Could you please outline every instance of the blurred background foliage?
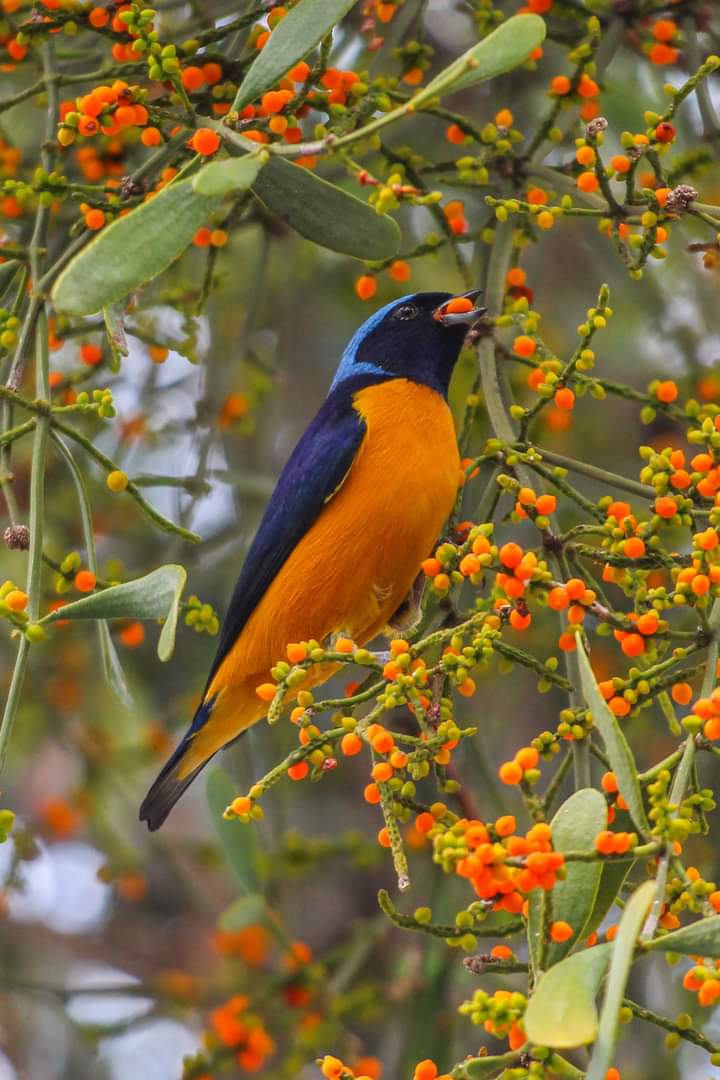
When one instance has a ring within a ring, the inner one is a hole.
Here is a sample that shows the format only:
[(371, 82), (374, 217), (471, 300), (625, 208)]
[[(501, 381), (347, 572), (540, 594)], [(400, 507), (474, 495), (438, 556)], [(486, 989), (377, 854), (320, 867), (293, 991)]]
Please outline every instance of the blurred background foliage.
[[(4, 1080), (173, 1080), (209, 1030), (219, 1034), (231, 996), (247, 994), (277, 1050), (260, 1064), (266, 1078), (315, 1076), (313, 1057), (334, 1048), (351, 1064), (367, 1057), (383, 1059), (386, 1077), (406, 1078), (419, 1058), (453, 1061), (478, 1048), (478, 1036), (456, 1013), (457, 1004), (473, 990), (474, 978), (443, 942), (395, 931), (377, 908), (376, 889), (394, 887), (392, 867), (375, 842), (378, 814), (361, 800), (366, 766), (349, 759), (316, 786), (281, 783), (265, 803), (266, 819), (235, 842), (252, 846), (271, 919), (259, 924), (251, 905), (235, 913), (236, 930), (222, 930), (220, 920), (242, 892), (224, 857), (206, 800), (206, 777), (192, 787), (159, 835), (149, 837), (136, 820), (143, 791), (192, 712), (215, 646), (211, 637), (181, 626), (172, 663), (157, 663), (154, 627), (112, 629), (135, 701), (124, 709), (100, 676), (95, 634), (83, 624), (58, 628), (47, 645), (34, 650), (1, 798), (19, 817), (12, 839), (0, 849), (0, 971), (0, 1077)], [(221, 614), (276, 476), (328, 388), (339, 353), (371, 308), (408, 291), (467, 288), (449, 248), (414, 263), (407, 287), (381, 272), (371, 306), (356, 297), (353, 286), (362, 266), (301, 239), (275, 219), (256, 215), (218, 249), (194, 249), (142, 294), (127, 358), (118, 374), (99, 369), (92, 383), (113, 390), (118, 416), (112, 424), (86, 420), (83, 430), (128, 473), (190, 479), (188, 484), (149, 487), (146, 495), (164, 514), (203, 535), (197, 547), (154, 530), (130, 502), (111, 494), (98, 470), (88, 467), (101, 571), (105, 577), (137, 576), (164, 562), (181, 561), (189, 570), (189, 590)], [(563, 357), (574, 347), (575, 329), (603, 282), (609, 283), (615, 315), (598, 349), (603, 376), (644, 389), (654, 377), (675, 378), (683, 393), (716, 400), (720, 384), (719, 273), (687, 249), (687, 239), (707, 240), (707, 230), (690, 225), (640, 281), (630, 281), (610, 241), (584, 218), (566, 218), (522, 254), (547, 342)], [(537, 696), (533, 677), (494, 665), (461, 715), (481, 728), (457, 753), (458, 768), (473, 788), (482, 816), (514, 811), (512, 791), (497, 791), (496, 764), (555, 721), (562, 695)], [(637, 23), (624, 30), (624, 9), (673, 10), (685, 32), (679, 62), (688, 70), (717, 43), (712, 3), (597, 5), (617, 36), (600, 103), (612, 134), (643, 129), (643, 109), (664, 109), (663, 82), (683, 76), (640, 58)], [(674, 428), (660, 415), (648, 428), (631, 401), (585, 399), (573, 415), (547, 410), (542, 444), (633, 476), (639, 443), (671, 444)], [(398, 70), (391, 49), (416, 33), (419, 15), (438, 69), (476, 40), (472, 3), (406, 0), (376, 53), (365, 53), (359, 10), (336, 33), (337, 66), (383, 72)], [(549, 78), (567, 70), (562, 16), (585, 5), (556, 0), (559, 31), (534, 70), (523, 69), (462, 94), (452, 105), (480, 128), (505, 106), (519, 132), (533, 131), (546, 110)], [(257, 726), (218, 762), (241, 792), (294, 745), (296, 733), (285, 724)], [(712, 1072), (687, 1047), (668, 1060), (653, 1029), (639, 1024), (623, 1058), (623, 1080), (660, 1076), (693, 1080)], [(83, 543), (68, 473), (52, 453), (48, 463), (47, 549), (58, 561)], [(708, 130), (693, 98), (677, 123), (680, 149), (708, 148), (709, 162), (694, 179), (706, 204), (720, 201), (719, 130)], [(439, 920), (455, 911), (460, 884), (435, 872), (420, 836), (409, 836), (414, 904), (430, 903)], [(470, 231), (460, 246), (473, 282), (481, 282), (489, 249), (478, 236), (493, 220), (482, 193), (442, 181), (443, 198), (463, 198)], [(0, 146), (22, 151), (21, 171), (35, 159), (45, 116), (34, 98), (0, 115)], [(453, 159), (444, 120), (431, 115), (386, 132), (389, 148), (412, 148), (433, 160)], [(169, 36), (184, 37), (190, 24), (210, 26), (237, 12), (234, 4), (158, 4)], [(663, 961), (642, 967), (644, 1000), (671, 1013), (685, 997)], [(406, 252), (438, 228), (431, 210), (417, 207), (398, 211)], [(639, 767), (663, 755), (663, 738), (648, 711), (636, 727)], [(52, 370), (72, 375), (83, 370), (79, 350), (88, 337), (69, 336), (51, 355)], [(22, 444), (13, 457), (14, 487), (23, 515), (27, 510), (29, 453)], [(470, 354), (459, 364), (451, 399), (459, 419), (474, 372)], [(35, 77), (25, 64), (2, 72), (3, 97), (24, 89)], [(0, 576), (23, 581), (25, 553), (2, 550)], [(554, 648), (547, 626), (540, 623), (527, 642), (540, 656)], [(9, 682), (15, 646), (6, 633), (0, 643), (3, 683)], [(485, 481), (482, 474), (465, 489), (470, 518)], [(710, 841), (695, 840), (695, 863), (711, 865)], [(521, 401), (527, 396), (523, 367), (509, 371)], [(193, 312), (209, 273), (213, 289), (200, 315)], [(472, 439), (477, 451), (490, 433), (481, 416)], [(150, 359), (151, 342), (171, 349), (162, 364)], [(61, 43), (82, 63), (83, 37)], [(341, 166), (330, 163), (321, 174), (341, 181)], [(243, 1065), (230, 1062), (228, 1075), (245, 1075)], [(602, 492), (588, 480), (582, 487), (595, 498)], [(497, 6), (509, 15), (518, 5), (505, 0)], [(352, 574), (352, 552), (338, 553)]]

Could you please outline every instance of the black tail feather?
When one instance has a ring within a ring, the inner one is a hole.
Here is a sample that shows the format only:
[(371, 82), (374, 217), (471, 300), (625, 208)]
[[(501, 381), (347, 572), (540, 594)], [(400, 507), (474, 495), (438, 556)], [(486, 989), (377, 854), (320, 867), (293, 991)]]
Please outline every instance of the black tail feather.
[(146, 822), (150, 831), (155, 831), (162, 825), (175, 804), (207, 763), (206, 761), (180, 780), (178, 776), (181, 760), (185, 753), (189, 740), (186, 736), (165, 765), (152, 785), (142, 803), (139, 813), (140, 820)]

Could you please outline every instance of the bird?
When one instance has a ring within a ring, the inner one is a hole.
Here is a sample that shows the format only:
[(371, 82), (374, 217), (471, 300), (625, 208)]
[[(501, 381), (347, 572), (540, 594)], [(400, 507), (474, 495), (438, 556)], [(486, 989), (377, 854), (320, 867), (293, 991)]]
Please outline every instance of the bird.
[[(423, 561), (433, 549), (452, 510), (460, 483), (460, 460), (453, 417), (447, 400), (450, 380), (469, 328), (486, 312), (475, 304), (480, 293), (418, 292), (385, 304), (359, 327), (343, 353), (327, 396), (292, 452), (280, 476), (243, 565), (220, 630), (218, 645), (201, 701), (188, 730), (150, 788), (140, 808), (140, 818), (152, 832), (161, 826), (173, 806), (210, 759), (266, 714), (268, 705), (256, 693), (291, 642), (328, 642), (344, 634), (360, 647), (387, 630), (411, 593)], [(337, 668), (329, 663), (310, 669), (304, 688), (326, 681)]]

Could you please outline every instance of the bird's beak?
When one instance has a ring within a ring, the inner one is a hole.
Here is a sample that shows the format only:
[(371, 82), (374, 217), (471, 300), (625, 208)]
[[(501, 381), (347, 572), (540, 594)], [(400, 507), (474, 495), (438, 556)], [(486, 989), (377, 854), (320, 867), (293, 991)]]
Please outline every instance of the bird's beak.
[[(451, 326), (459, 324), (472, 324), (486, 313), (487, 309), (476, 302), (483, 290), (473, 290), (452, 298), (436, 309), (433, 314), (433, 318), (444, 326)], [(458, 310), (453, 310), (457, 301), (465, 301), (465, 304), (457, 304)]]

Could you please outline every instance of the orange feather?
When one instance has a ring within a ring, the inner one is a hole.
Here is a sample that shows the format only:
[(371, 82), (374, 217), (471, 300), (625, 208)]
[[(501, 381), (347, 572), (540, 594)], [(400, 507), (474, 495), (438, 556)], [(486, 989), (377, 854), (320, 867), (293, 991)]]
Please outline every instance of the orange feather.
[[(452, 415), (444, 398), (431, 388), (405, 379), (394, 379), (367, 387), (354, 394), (354, 406), (366, 424), (367, 432), (345, 480), (277, 574), (209, 685), (205, 700), (217, 696), (210, 718), (192, 739), (178, 775), (181, 780), (266, 713), (266, 706), (255, 694), (256, 687), (270, 678), (270, 668), (284, 656), (287, 643), (314, 638), (321, 641), (341, 631), (362, 645), (382, 631), (403, 602), (452, 509), (458, 487), (460, 464)], [(315, 685), (328, 679), (337, 666), (328, 664), (314, 670), (306, 685)]]

